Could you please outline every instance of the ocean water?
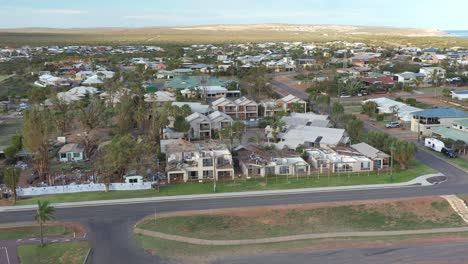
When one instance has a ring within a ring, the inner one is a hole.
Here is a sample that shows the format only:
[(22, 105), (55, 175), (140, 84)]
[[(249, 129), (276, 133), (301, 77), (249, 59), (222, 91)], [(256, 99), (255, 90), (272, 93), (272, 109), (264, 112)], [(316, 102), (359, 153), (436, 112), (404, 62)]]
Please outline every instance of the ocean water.
[(449, 33), (448, 37), (449, 36), (464, 38), (468, 38), (468, 30), (445, 30), (445, 32)]

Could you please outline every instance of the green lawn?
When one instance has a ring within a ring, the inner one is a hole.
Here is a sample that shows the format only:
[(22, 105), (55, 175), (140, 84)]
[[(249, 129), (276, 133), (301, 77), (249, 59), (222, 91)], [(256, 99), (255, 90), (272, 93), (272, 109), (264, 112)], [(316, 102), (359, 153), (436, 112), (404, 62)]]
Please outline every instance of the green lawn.
[(0, 146), (5, 146), (5, 147), (9, 145), (11, 140), (11, 137), (17, 133), (21, 133), (22, 123), (23, 123), (22, 119), (17, 119), (19, 120), (6, 121), (2, 123), (0, 123)]
[(82, 241), (77, 242), (59, 243), (48, 244), (44, 246), (36, 245), (23, 245), (18, 247), (18, 255), (20, 259), (22, 264), (82, 264), (90, 247), (89, 246), (88, 242)]
[[(325, 174), (299, 178), (294, 176), (287, 178), (285, 176), (271, 177), (267, 179), (249, 179), (222, 181), (217, 181), (217, 193), (266, 190), (292, 189), (303, 188), (324, 187), (343, 186), (373, 184), (380, 184), (404, 182), (411, 180), (419, 176), (434, 173), (435, 171), (429, 167), (416, 161), (411, 163), (411, 168), (405, 171), (399, 171), (397, 168), (393, 176), (393, 182), (388, 172), (384, 172), (378, 176), (374, 173), (366, 174), (335, 174), (329, 176)], [(53, 203), (76, 202), (80, 201), (103, 200), (167, 196), (179, 195), (204, 194), (213, 193), (213, 182), (203, 183), (195, 183), (175, 184), (163, 187), (162, 186), (160, 194), (155, 190), (129, 191), (91, 192), (38, 196), (27, 199), (17, 201), (16, 205), (36, 204), (38, 200), (47, 200)]]
[(339, 232), (375, 231), (410, 230), (465, 226), (466, 224), (445, 200), (437, 199), (418, 201), (410, 200), (372, 204), (354, 205), (318, 208), (312, 209), (308, 208), (290, 209), (273, 209), (257, 212), (253, 210), (236, 214), (236, 210), (222, 214), (206, 214), (166, 217), (148, 220), (138, 225), (138, 228), (177, 235), (211, 240), (234, 239), (250, 239), (274, 237), (304, 234)]
[[(301, 250), (315, 246), (320, 247), (327, 245), (331, 248), (340, 248), (340, 245), (347, 245), (365, 242), (373, 241), (375, 245), (383, 245), (390, 243), (400, 243), (406, 239), (425, 238), (436, 238), (447, 234), (432, 234), (416, 235), (394, 236), (372, 237), (325, 239), (299, 240), (295, 241), (237, 246), (209, 246), (197, 245), (151, 237), (138, 234), (135, 237), (138, 243), (148, 252), (160, 256), (180, 258), (189, 262), (198, 259), (208, 260), (226, 256), (252, 255), (259, 254), (267, 254)], [(468, 233), (460, 233), (456, 234), (461, 238), (466, 238)]]
[(362, 109), (362, 106), (360, 105), (356, 105), (352, 106), (344, 106), (345, 112), (348, 113), (361, 113)]
[[(40, 231), (39, 226), (22, 226), (24, 227), (4, 228), (0, 228), (0, 240), (10, 240), (22, 238), (40, 237)], [(71, 233), (63, 226), (61, 225), (55, 225), (51, 226), (44, 226), (44, 236), (57, 235), (66, 235)]]

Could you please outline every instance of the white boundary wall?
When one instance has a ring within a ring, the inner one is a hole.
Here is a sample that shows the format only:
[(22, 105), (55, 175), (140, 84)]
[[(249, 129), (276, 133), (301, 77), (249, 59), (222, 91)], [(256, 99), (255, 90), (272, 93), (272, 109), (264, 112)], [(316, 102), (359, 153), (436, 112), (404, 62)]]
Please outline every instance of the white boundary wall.
[[(17, 188), (17, 196), (32, 196), (53, 194), (72, 193), (86, 192), (90, 192), (105, 191), (105, 184), (101, 183), (96, 184), (90, 183), (91, 184), (69, 185), (59, 186), (41, 187)], [(151, 189), (151, 182), (146, 182), (142, 183), (112, 183), (108, 186), (110, 191), (125, 190), (142, 190)]]

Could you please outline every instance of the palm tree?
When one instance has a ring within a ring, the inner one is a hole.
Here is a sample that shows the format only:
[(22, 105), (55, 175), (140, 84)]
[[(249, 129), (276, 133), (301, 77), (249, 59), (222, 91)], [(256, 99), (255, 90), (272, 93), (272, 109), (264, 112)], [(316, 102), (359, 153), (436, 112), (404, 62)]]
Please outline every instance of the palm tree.
[(51, 206), (49, 201), (40, 202), (42, 201), (38, 200), (38, 206), (37, 211), (35, 216), (35, 220), (39, 223), (40, 227), (41, 246), (42, 245), (44, 245), (43, 238), (43, 225), (46, 221), (53, 220), (54, 218), (55, 208)]

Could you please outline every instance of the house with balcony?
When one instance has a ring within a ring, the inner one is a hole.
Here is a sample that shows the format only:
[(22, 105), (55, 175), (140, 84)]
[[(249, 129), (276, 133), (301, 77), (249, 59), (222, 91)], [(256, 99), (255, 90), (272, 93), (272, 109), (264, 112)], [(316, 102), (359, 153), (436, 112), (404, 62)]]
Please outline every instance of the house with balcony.
[(169, 143), (165, 147), (164, 152), (167, 158), (166, 162), (166, 173), (169, 183), (193, 181), (209, 181), (234, 178), (234, 171), (232, 157), (231, 153), (226, 146), (218, 142), (206, 143), (192, 143), (182, 139), (178, 139)]
[(211, 103), (213, 108), (230, 116), (231, 118), (236, 119), (254, 119), (258, 118), (258, 104), (255, 102), (245, 97), (241, 97), (235, 100), (231, 100), (227, 98), (221, 98)]
[(293, 151), (279, 150), (266, 150), (259, 146), (255, 145), (249, 145), (247, 146), (238, 146), (235, 150), (243, 176), (248, 178), (255, 177), (261, 177), (277, 175), (281, 176), (285, 176), (289, 175), (294, 176), (310, 175), (310, 165), (302, 158)]
[(420, 111), (414, 112), (412, 114), (411, 127), (411, 131), (416, 132), (422, 135), (428, 136), (432, 135), (434, 128), (443, 127), (449, 128), (453, 126), (453, 124), (460, 120), (467, 119), (468, 117), (468, 112), (461, 111), (455, 108), (436, 108), (432, 109), (428, 109)]
[(337, 151), (332, 149), (326, 148), (320, 149), (314, 148), (304, 150), (312, 169), (316, 170), (320, 173), (326, 173), (355, 172), (366, 172), (373, 171), (374, 166), (372, 160), (357, 152), (349, 151)]
[(264, 113), (263, 112), (264, 117), (270, 117), (274, 116), (277, 112), (291, 112), (296, 111), (300, 109), (300, 112), (305, 113), (307, 110), (307, 102), (293, 95), (289, 95), (277, 100), (265, 100), (261, 102), (261, 106), (263, 107)]
[(190, 128), (189, 137), (192, 139), (208, 139), (212, 138), (212, 134), (214, 131), (218, 131), (225, 128), (230, 124), (232, 124), (233, 120), (231, 117), (226, 114), (219, 111), (216, 111), (208, 115), (204, 115), (196, 112), (186, 117), (186, 121), (190, 124)]

